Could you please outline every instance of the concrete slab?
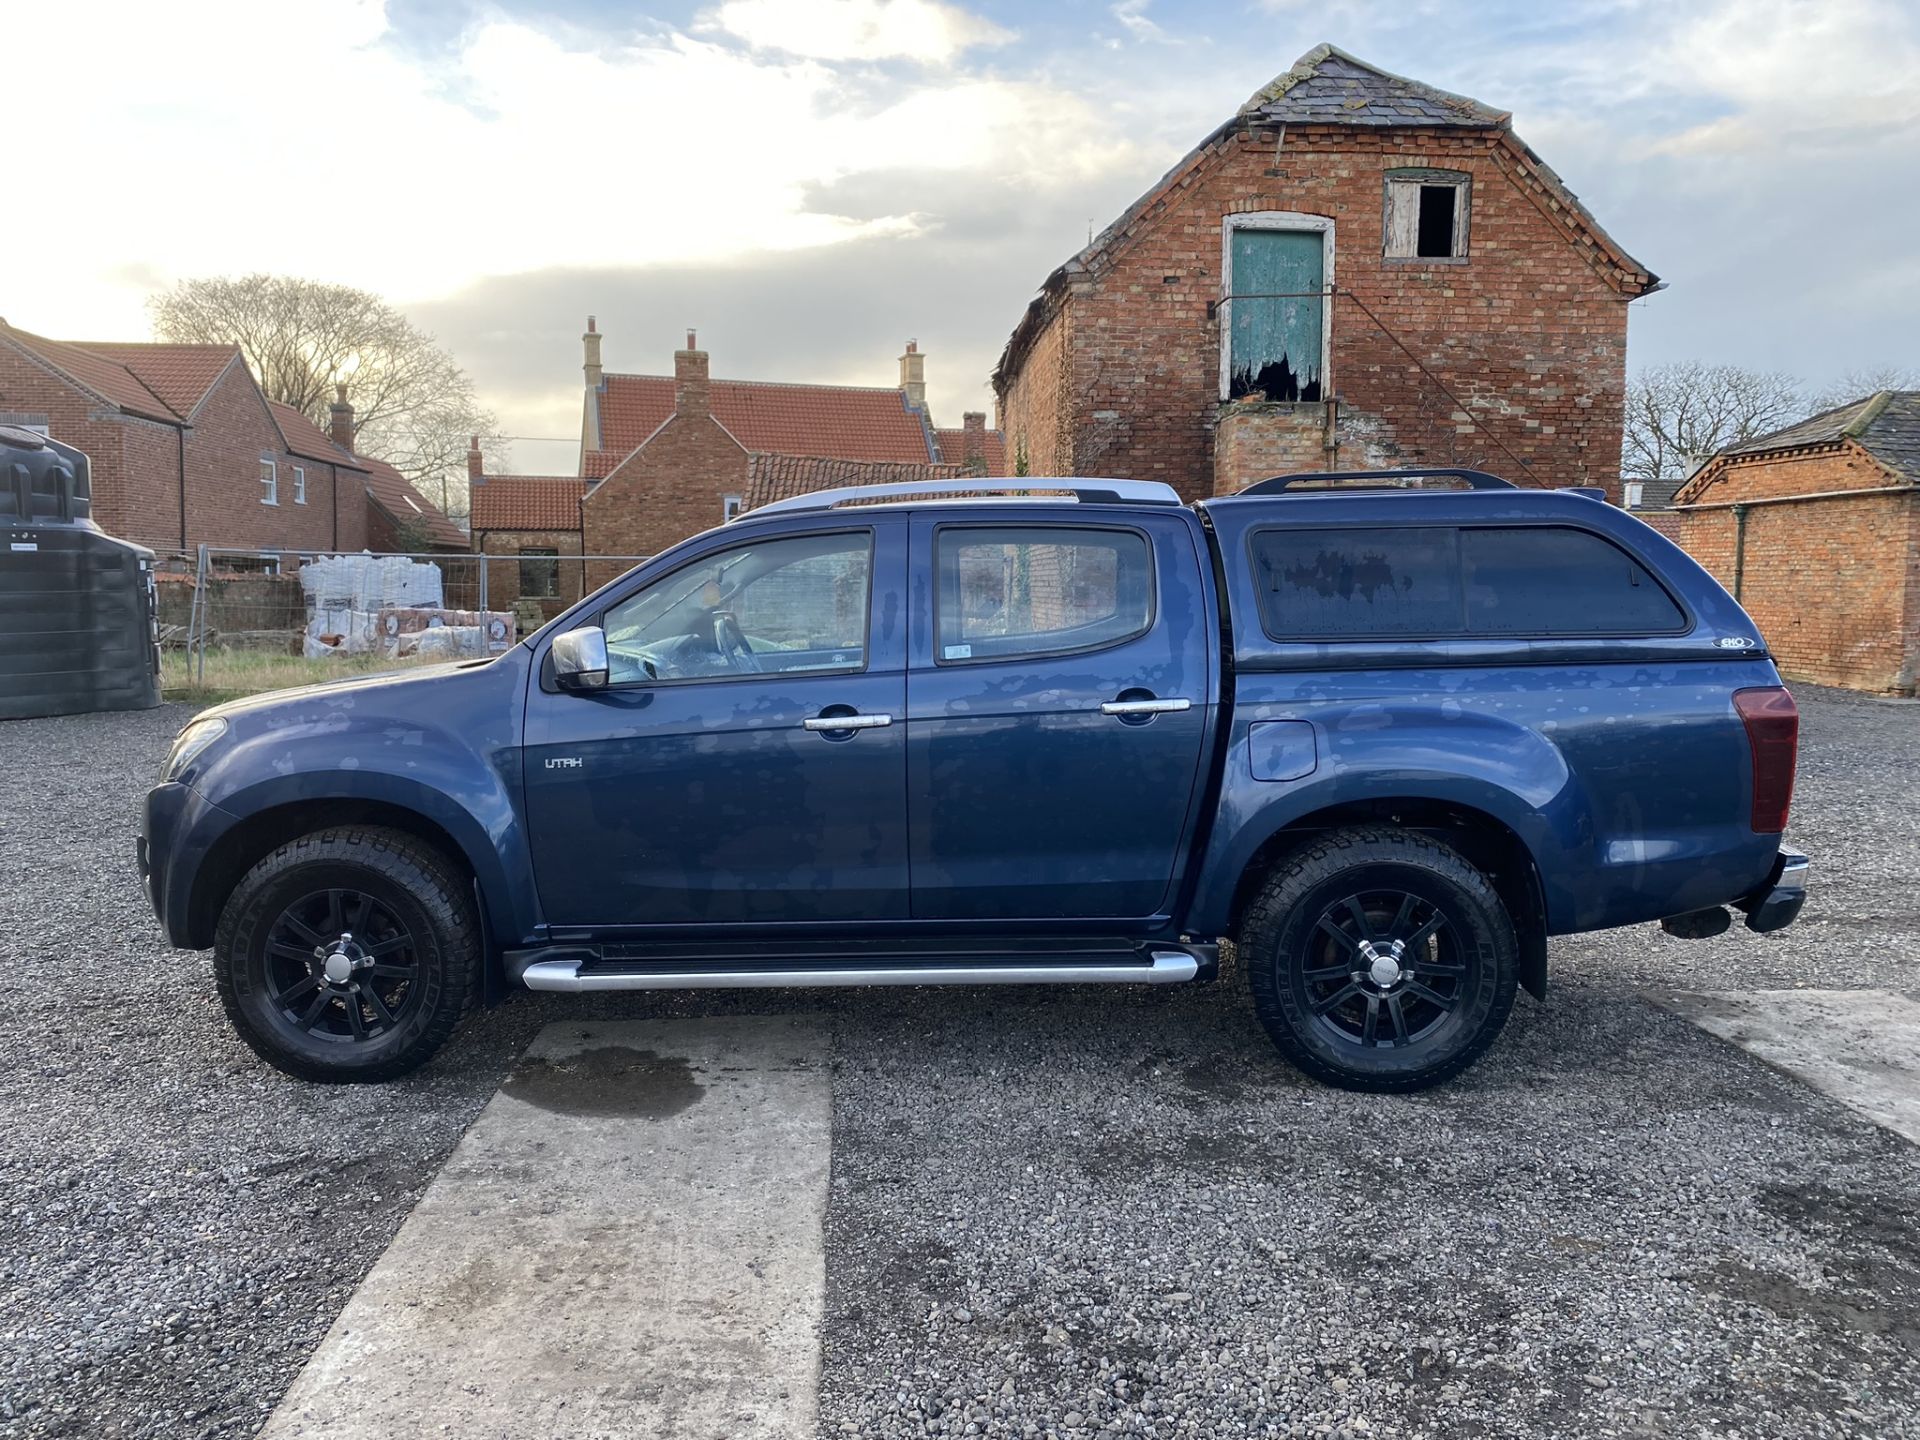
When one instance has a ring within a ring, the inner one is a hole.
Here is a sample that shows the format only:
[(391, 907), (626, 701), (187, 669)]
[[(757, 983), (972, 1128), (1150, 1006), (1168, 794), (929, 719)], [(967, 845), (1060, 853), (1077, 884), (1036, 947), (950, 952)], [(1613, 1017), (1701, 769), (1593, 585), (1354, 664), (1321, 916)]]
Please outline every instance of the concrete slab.
[[(754, 1440), (811, 1435), (815, 1426), (831, 1114), (826, 1032), (813, 1018), (777, 1016), (553, 1025), (542, 1031), (464, 1138), (261, 1431), (268, 1440), (412, 1440), (584, 1440), (655, 1436), (689, 1440)], [(369, 1124), (378, 1123), (378, 1092), (369, 1092)]]
[(1861, 1113), (1877, 1124), (1920, 1145), (1920, 1004), (1889, 992), (1870, 990), (1776, 990), (1679, 994), (1660, 998), (1659, 1003)]

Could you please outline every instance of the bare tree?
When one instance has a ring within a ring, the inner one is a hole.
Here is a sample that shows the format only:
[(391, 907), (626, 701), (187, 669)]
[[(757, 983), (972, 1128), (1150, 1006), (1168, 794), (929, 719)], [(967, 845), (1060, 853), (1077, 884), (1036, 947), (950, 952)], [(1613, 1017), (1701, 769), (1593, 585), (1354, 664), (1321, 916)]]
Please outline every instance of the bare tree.
[(1807, 413), (1799, 381), (1785, 373), (1752, 371), (1738, 366), (1683, 362), (1643, 370), (1627, 387), (1622, 474), (1640, 480), (1688, 476), (1719, 449), (1788, 425)]
[(1809, 402), (1810, 413), (1820, 413), (1873, 395), (1881, 391), (1920, 391), (1920, 369), (1890, 365), (1848, 370), (1841, 379), (1824, 387), (1812, 395)]
[(386, 460), (453, 515), (467, 512), (466, 456), (471, 436), (481, 435), (483, 452), (502, 450), (494, 416), (477, 401), (471, 379), (437, 342), (377, 295), (350, 287), (299, 278), (258, 274), (184, 280), (148, 301), (155, 336), (165, 341), (238, 344), (268, 397), (297, 408), (325, 430), (337, 383), (344, 383), (355, 413), (356, 451)]

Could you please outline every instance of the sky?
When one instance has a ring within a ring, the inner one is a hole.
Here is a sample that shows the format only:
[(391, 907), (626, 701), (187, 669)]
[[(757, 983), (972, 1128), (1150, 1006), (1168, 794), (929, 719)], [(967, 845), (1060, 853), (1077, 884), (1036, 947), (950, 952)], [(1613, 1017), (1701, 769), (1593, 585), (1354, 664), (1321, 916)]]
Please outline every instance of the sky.
[(750, 0), (638, 5), (578, 0), (10, 0), (8, 92), (9, 127), (38, 161), (31, 185), (16, 178), (0, 243), (0, 317), (57, 339), (145, 339), (149, 294), (183, 277), (271, 270), (378, 291), (439, 337), (473, 376), (525, 472), (573, 473), (584, 317), (597, 315), (609, 370), (670, 374), (671, 353), (694, 327), (719, 377), (892, 385), (908, 337), (924, 351), (937, 422), (990, 406), (992, 362), (1041, 281), (1254, 91), (1322, 40), (1389, 70), (1511, 110), (1515, 128), (1668, 289), (1632, 306), (1629, 367), (1693, 359), (1788, 371), (1823, 386), (1847, 371), (1920, 363), (1920, 2), (1904, 0)]

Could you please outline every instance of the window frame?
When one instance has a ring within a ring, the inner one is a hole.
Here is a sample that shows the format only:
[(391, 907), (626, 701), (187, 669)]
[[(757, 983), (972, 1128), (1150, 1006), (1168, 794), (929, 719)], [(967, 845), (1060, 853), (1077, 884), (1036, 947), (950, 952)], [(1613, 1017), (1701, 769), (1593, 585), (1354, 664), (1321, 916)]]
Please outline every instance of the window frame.
[[(517, 548), (515, 557), (518, 564), (517, 578), (520, 598), (537, 600), (560, 599), (559, 586), (560, 568), (558, 564), (560, 553), (556, 547), (522, 547)], [(550, 570), (552, 589), (541, 592), (530, 591), (526, 587), (526, 559), (549, 560), (554, 562)]]
[(1333, 336), (1333, 292), (1335, 288), (1336, 221), (1331, 217), (1291, 211), (1249, 211), (1230, 213), (1222, 217), (1221, 256), (1221, 299), (1218, 306), (1218, 400), (1224, 404), (1232, 399), (1232, 337), (1231, 306), (1233, 302), (1232, 251), (1235, 230), (1256, 229), (1319, 233), (1322, 238), (1322, 278), (1323, 286), (1321, 352), (1321, 396), (1334, 395), (1332, 380)]
[[(1452, 641), (1492, 645), (1637, 640), (1682, 636), (1697, 628), (1697, 616), (1654, 565), (1624, 544), (1601, 531), (1555, 519), (1488, 522), (1441, 521), (1406, 525), (1336, 522), (1302, 525), (1264, 524), (1248, 529), (1244, 542), (1248, 574), (1253, 586), (1261, 633), (1273, 644), (1392, 646)], [(1453, 533), (1460, 611), (1458, 628), (1452, 630), (1371, 634), (1327, 632), (1276, 634), (1271, 626), (1268, 606), (1262, 602), (1258, 559), (1254, 548), (1257, 538), (1270, 533), (1351, 532), (1363, 530), (1403, 533), (1409, 530), (1445, 530)], [(1468, 598), (1465, 565), (1458, 538), (1468, 531), (1508, 531), (1513, 530), (1565, 530), (1602, 542), (1643, 571), (1680, 614), (1680, 622), (1668, 629), (1634, 629), (1556, 633), (1541, 631), (1474, 632), (1468, 628)]]
[(734, 492), (727, 492), (722, 495), (723, 524), (729, 523), (738, 517), (743, 511), (742, 495)]
[[(986, 664), (1016, 664), (1030, 661), (1097, 653), (1131, 643), (1152, 632), (1159, 620), (1159, 594), (1156, 551), (1153, 536), (1141, 527), (1093, 522), (1049, 522), (1012, 519), (997, 521), (965, 520), (941, 521), (932, 528), (930, 549), (933, 571), (932, 625), (929, 642), (935, 667), (962, 667)], [(1029, 652), (1013, 656), (995, 655), (946, 658), (942, 640), (943, 600), (941, 537), (948, 530), (994, 531), (1027, 530), (1054, 532), (1120, 533), (1136, 536), (1144, 543), (1147, 560), (1147, 607), (1143, 624), (1124, 635), (1094, 643)]]
[[(838, 535), (862, 535), (866, 539), (868, 563), (867, 614), (861, 644), (861, 660), (857, 666), (699, 676), (661, 677), (610, 683), (602, 689), (621, 691), (672, 686), (819, 678), (837, 678), (868, 673), (874, 648), (873, 633), (875, 580), (878, 557), (877, 532), (873, 526), (853, 525), (820, 530), (808, 530), (763, 536), (722, 545), (692, 557), (657, 576), (653, 576), (600, 607), (582, 622), (600, 627), (604, 634), (610, 612), (687, 570), (733, 552), (782, 541), (827, 538)], [(543, 671), (550, 669), (550, 645), (547, 660), (543, 661)]]
[(305, 506), (307, 504), (306, 487), (306, 471), (304, 466), (294, 465), (291, 469), (293, 480), (293, 504)]
[[(1413, 166), (1390, 168), (1383, 172), (1381, 253), (1384, 262), (1395, 265), (1465, 265), (1471, 260), (1470, 233), (1473, 176), (1471, 172), (1437, 167)], [(1447, 256), (1423, 256), (1418, 254), (1418, 199), (1416, 193), (1414, 222), (1415, 254), (1396, 254), (1392, 249), (1395, 184), (1411, 186), (1416, 192), (1423, 186), (1451, 186), (1455, 191), (1453, 252)]]
[(261, 501), (263, 505), (278, 508), (278, 466), (275, 457), (263, 453), (259, 458), (260, 473), (259, 480), (263, 490)]

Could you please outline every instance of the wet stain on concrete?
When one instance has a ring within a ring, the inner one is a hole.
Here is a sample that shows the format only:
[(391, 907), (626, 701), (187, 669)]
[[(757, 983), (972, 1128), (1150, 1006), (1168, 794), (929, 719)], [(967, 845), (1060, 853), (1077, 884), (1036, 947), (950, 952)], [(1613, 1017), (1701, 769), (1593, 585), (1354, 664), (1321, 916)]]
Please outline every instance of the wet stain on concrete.
[(704, 1095), (706, 1087), (696, 1081), (687, 1058), (617, 1046), (603, 1046), (558, 1059), (524, 1056), (502, 1084), (502, 1093), (555, 1114), (663, 1120), (685, 1111)]

